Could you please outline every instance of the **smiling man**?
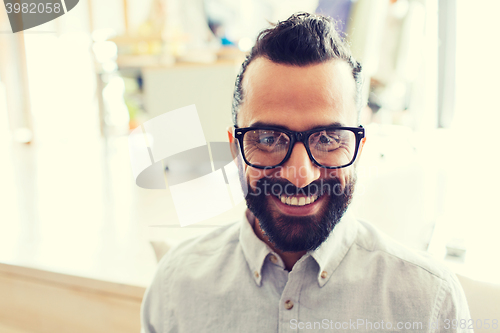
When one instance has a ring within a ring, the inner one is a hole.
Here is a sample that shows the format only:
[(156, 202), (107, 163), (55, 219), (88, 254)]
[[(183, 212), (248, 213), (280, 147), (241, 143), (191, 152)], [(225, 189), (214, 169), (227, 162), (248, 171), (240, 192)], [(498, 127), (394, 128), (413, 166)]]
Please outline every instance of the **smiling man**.
[[(250, 185), (246, 199), (249, 210), (259, 223), (253, 223), (255, 234), (281, 256), (288, 270), (309, 250), (315, 250), (325, 241), (342, 216), (350, 201), (355, 180), (354, 166), (350, 165), (361, 151), (364, 140), (364, 130), (357, 127), (356, 86), (353, 76), (353, 70), (346, 61), (334, 58), (334, 54), (326, 55), (320, 63), (312, 62), (309, 57), (307, 66), (277, 62), (288, 55), (288, 48), (274, 60), (258, 54), (264, 50), (255, 49), (254, 58), (246, 68), (240, 87), (242, 99), (235, 107), (235, 137), (239, 140), (232, 148), (239, 147), (246, 166), (240, 173), (245, 175), (246, 183)], [(345, 54), (346, 59), (357, 65), (354, 69), (356, 76), (359, 70), (358, 65)], [(295, 44), (296, 49), (309, 46)], [(277, 46), (270, 44), (268, 48), (275, 50)]]
[(322, 16), (298, 14), (261, 33), (237, 77), (233, 101), (234, 127), (228, 132), (232, 151), (238, 166), (248, 208), (243, 221), (217, 230), (201, 238), (184, 243), (169, 252), (161, 261), (155, 278), (145, 295), (142, 310), (143, 332), (284, 332), (333, 330), (337, 331), (370, 332), (417, 331), (434, 332), (467, 331), (459, 325), (452, 329), (452, 322), (471, 319), (463, 292), (455, 276), (425, 256), (406, 249), (389, 239), (367, 223), (358, 221), (346, 212), (352, 197), (356, 179), (355, 168), (365, 142), (365, 132), (357, 123), (360, 107), (361, 68), (335, 30), (333, 22)]

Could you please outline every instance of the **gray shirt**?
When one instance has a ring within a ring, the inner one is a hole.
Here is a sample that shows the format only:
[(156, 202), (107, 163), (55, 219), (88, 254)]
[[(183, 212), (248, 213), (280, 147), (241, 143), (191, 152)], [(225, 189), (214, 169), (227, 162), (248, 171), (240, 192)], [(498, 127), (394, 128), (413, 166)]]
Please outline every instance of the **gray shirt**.
[(334, 332), (473, 332), (459, 327), (471, 317), (462, 288), (455, 275), (425, 254), (412, 251), (400, 245), (369, 224), (346, 215), (318, 250), (308, 252), (288, 272), (280, 257), (255, 235), (248, 217), (237, 223), (222, 227), (198, 239), (186, 241), (170, 251), (162, 258), (152, 284), (146, 292), (141, 311), (143, 332), (217, 332)]

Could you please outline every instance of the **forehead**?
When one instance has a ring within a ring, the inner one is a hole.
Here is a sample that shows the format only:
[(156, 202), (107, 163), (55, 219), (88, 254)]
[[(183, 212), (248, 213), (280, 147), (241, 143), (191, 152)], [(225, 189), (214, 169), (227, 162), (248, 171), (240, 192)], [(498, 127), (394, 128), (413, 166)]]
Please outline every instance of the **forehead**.
[(248, 127), (258, 122), (267, 124), (284, 126), (292, 130), (301, 131), (320, 126), (325, 126), (336, 123), (346, 126), (356, 126), (357, 114), (355, 103), (355, 82), (353, 78), (351, 69), (347, 63), (341, 60), (334, 60), (323, 63), (304, 66), (278, 64), (260, 56), (251, 62), (247, 68), (242, 84), (244, 96), (238, 117), (238, 127)]

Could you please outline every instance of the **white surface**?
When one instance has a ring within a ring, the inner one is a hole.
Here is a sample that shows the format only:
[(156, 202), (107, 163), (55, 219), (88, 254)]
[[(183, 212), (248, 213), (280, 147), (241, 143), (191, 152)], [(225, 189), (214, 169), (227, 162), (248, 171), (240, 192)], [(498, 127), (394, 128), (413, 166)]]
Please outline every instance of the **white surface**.
[(139, 174), (149, 167), (150, 167), (152, 163), (151, 158), (148, 151), (148, 146), (143, 132), (141, 127), (137, 127), (130, 133), (128, 137), (129, 143), (129, 153), (132, 158), (130, 159), (133, 175), (136, 180)]
[(232, 205), (227, 186), (226, 186), (223, 174), (221, 168), (209, 174), (181, 184), (170, 186), (170, 190), (174, 204), (181, 226), (186, 226), (200, 222), (216, 216), (232, 209)]
[(206, 144), (205, 138), (197, 110), (195, 105), (190, 105), (174, 110), (165, 110), (165, 113), (159, 115), (147, 121), (143, 125), (148, 138), (153, 138), (149, 143), (155, 163), (156, 162), (171, 156)]
[(426, 250), (431, 234), (433, 225), (437, 217), (436, 199), (438, 191), (437, 171), (426, 160), (426, 155), (423, 151), (416, 148), (412, 141), (415, 136), (407, 127), (373, 124), (366, 127), (367, 140), (359, 160), (357, 169), (358, 179), (352, 205), (352, 211), (357, 217), (368, 221), (405, 246), (422, 250)]
[(197, 64), (176, 66), (171, 68), (147, 68), (143, 70), (144, 76), (144, 89), (146, 110), (150, 119), (166, 112), (193, 104), (196, 106), (205, 138), (209, 142), (219, 141), (226, 142), (227, 138), (226, 128), (231, 124), (231, 107), (234, 84), (239, 65), (229, 62), (206, 65)]

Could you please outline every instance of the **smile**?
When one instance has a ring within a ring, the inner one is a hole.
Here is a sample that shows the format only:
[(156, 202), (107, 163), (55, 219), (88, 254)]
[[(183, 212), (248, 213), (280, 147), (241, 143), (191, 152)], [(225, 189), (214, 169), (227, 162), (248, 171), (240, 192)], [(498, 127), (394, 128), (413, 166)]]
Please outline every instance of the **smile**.
[(298, 196), (288, 196), (281, 194), (283, 195), (278, 196), (278, 197), (282, 203), (287, 205), (294, 206), (301, 206), (308, 205), (313, 203), (318, 199), (318, 195), (304, 196), (296, 197)]

